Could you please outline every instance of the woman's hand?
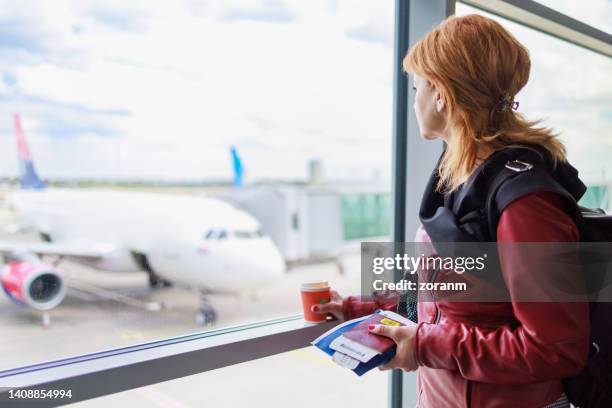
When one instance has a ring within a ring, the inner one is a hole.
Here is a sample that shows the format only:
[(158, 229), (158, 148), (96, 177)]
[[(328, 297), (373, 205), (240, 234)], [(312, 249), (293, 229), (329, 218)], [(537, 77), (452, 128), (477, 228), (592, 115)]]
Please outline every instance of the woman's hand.
[(332, 289), (330, 292), (331, 297), (330, 302), (324, 304), (320, 304), (311, 306), (311, 310), (316, 313), (322, 314), (326, 314), (328, 313), (334, 316), (337, 320), (341, 321), (345, 321), (344, 314), (342, 308), (343, 300), (342, 296), (340, 296), (338, 292)]
[(401, 369), (405, 371), (415, 371), (418, 367), (415, 356), (415, 351), (413, 346), (414, 342), (414, 338), (418, 325), (414, 324), (407, 326), (370, 325), (368, 328), (371, 333), (384, 336), (393, 340), (397, 346), (395, 356), (388, 362), (378, 368), (382, 371), (392, 369)]

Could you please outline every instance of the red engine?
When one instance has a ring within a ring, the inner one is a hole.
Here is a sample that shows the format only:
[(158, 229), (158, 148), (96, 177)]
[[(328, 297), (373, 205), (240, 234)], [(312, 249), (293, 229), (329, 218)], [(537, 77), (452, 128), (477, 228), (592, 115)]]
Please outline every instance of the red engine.
[(60, 271), (51, 265), (35, 262), (11, 261), (3, 267), (0, 279), (4, 290), (11, 299), (16, 303), (26, 305), (38, 310), (48, 310), (53, 308), (61, 303), (65, 295), (65, 288)]

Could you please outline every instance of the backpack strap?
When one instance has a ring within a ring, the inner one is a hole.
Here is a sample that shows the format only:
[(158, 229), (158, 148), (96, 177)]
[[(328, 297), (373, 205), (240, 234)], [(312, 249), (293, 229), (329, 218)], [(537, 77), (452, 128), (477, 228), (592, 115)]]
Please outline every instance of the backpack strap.
[(507, 162), (493, 180), (486, 199), (486, 209), (488, 228), (491, 241), (497, 241), (497, 225), (502, 213), (507, 206), (516, 200), (526, 195), (536, 192), (552, 192), (561, 195), (569, 204), (572, 209), (572, 217), (578, 226), (582, 218), (580, 209), (573, 196), (555, 180), (546, 169), (536, 163), (516, 160)]
[[(549, 160), (535, 148), (509, 147), (495, 151), (470, 177), (458, 192), (453, 192), (452, 198), (444, 195), (436, 190), (439, 177), (437, 166), (432, 173), (426, 187), (419, 211), (420, 221), (433, 242), (496, 242), (497, 225), (502, 212), (513, 201), (523, 196), (534, 192), (545, 191), (557, 193), (565, 198), (580, 229), (582, 217), (574, 196), (581, 197), (580, 191), (573, 191), (574, 195), (565, 189), (561, 183), (564, 178), (554, 174), (558, 169), (552, 168)], [(577, 177), (577, 170), (574, 174), (564, 172), (564, 177)]]

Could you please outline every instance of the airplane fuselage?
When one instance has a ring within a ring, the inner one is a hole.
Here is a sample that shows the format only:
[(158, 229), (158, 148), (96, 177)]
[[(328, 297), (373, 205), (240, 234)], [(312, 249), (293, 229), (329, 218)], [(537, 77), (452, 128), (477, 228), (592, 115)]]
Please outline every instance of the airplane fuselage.
[(204, 289), (231, 291), (249, 289), (278, 278), (285, 272), (284, 260), (270, 238), (262, 234), (256, 219), (220, 200), (204, 197), (137, 192), (44, 189), (40, 190), (22, 190), (10, 193), (6, 198), (7, 206), (12, 209), (21, 228), (35, 230), (44, 238), (54, 243), (79, 246), (104, 247), (108, 255), (100, 258), (71, 258), (77, 261), (103, 270), (123, 272), (143, 269), (143, 258), (156, 275), (169, 281)]

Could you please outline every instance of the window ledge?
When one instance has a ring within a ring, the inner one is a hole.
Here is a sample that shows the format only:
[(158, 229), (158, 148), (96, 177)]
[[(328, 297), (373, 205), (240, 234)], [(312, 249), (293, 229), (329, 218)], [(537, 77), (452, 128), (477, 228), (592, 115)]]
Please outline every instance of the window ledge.
[(335, 325), (337, 321), (330, 321), (320, 324), (306, 323), (300, 315), (214, 330), (75, 357), (27, 366), (0, 372), (0, 403), (15, 401), (8, 398), (10, 389), (56, 389), (71, 390), (72, 398), (63, 400), (53, 399), (32, 401), (38, 406), (57, 406), (119, 392), (245, 362), (308, 346), (312, 340)]

